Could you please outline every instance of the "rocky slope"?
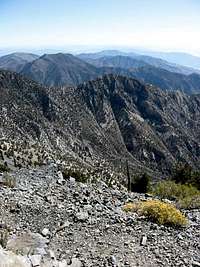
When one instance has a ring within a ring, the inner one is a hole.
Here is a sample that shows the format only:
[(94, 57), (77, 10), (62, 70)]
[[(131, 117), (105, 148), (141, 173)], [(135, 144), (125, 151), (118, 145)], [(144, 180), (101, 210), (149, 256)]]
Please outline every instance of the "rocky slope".
[[(17, 74), (5, 71), (0, 73), (0, 101), (1, 106), (0, 117), (1, 151), (6, 157), (13, 156), (17, 162), (20, 151), (13, 152), (18, 148), (26, 147), (27, 143), (31, 143), (41, 151), (37, 157), (45, 158), (52, 152), (54, 157), (71, 161), (74, 160), (91, 167), (98, 166), (103, 169), (105, 165), (118, 172), (123, 172), (128, 159), (132, 169), (139, 171), (159, 171), (165, 173), (178, 161), (187, 162), (195, 167), (199, 167), (200, 151), (200, 138), (198, 130), (200, 126), (200, 95), (188, 96), (179, 92), (164, 92), (152, 86), (145, 85), (136, 80), (120, 76), (108, 75), (81, 85), (76, 88), (46, 88)], [(22, 144), (17, 146), (16, 142)]]
[(22, 263), (18, 265), (11, 265), (14, 255), (0, 249), (0, 266), (17, 267), (45, 266), (51, 267), (55, 266), (88, 267), (108, 266), (117, 267), (132, 266), (147, 267), (174, 267), (178, 266), (191, 267), (200, 266), (200, 214), (199, 210), (185, 211), (190, 223), (187, 228), (181, 229), (160, 226), (135, 213), (125, 213), (122, 206), (129, 201), (144, 200), (151, 199), (151, 196), (128, 193), (123, 188), (115, 186), (110, 188), (100, 180), (94, 184), (85, 184), (79, 183), (72, 177), (68, 180), (62, 180), (56, 164), (51, 166), (28, 170), (24, 169), (12, 174), (16, 181), (16, 188), (0, 187), (0, 234), (4, 234), (4, 244), (7, 250), (18, 254), (17, 260)]
[(0, 57), (0, 69), (9, 70), (13, 71), (20, 72), (26, 64), (40, 57), (34, 54), (26, 53), (14, 53), (12, 54), (11, 54)]
[(112, 142), (116, 142), (118, 148), (122, 138), (128, 152), (139, 161), (153, 166), (155, 162), (162, 168), (165, 168), (169, 162), (180, 160), (185, 161), (189, 160), (191, 164), (199, 161), (199, 137), (198, 133), (199, 125), (199, 96), (193, 96), (189, 97), (179, 92), (173, 93), (174, 92), (166, 93), (152, 86), (146, 86), (133, 79), (129, 79), (125, 77), (109, 75), (97, 80), (78, 87), (78, 89), (83, 96), (87, 105), (95, 117), (97, 122), (102, 126), (103, 130), (113, 138)]

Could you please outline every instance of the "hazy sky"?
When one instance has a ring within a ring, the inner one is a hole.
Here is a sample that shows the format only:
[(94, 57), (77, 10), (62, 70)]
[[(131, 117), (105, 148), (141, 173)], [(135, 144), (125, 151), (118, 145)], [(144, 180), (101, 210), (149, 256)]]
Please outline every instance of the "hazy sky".
[(0, 49), (8, 47), (21, 48), (61, 47), (77, 45), (102, 46), (108, 46), (137, 47), (160, 50), (174, 50), (185, 51), (200, 54), (200, 0), (0, 0)]

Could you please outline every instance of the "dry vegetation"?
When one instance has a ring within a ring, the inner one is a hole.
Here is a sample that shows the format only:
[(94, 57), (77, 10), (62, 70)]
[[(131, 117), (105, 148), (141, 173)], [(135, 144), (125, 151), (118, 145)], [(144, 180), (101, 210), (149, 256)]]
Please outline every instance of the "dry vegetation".
[(154, 222), (159, 224), (172, 226), (179, 227), (183, 227), (187, 226), (188, 222), (187, 218), (177, 209), (174, 205), (162, 202), (163, 201), (155, 200), (150, 200), (142, 202), (144, 201), (129, 203), (128, 203), (124, 206), (124, 210), (127, 212), (135, 212), (140, 215), (144, 216), (150, 220)]

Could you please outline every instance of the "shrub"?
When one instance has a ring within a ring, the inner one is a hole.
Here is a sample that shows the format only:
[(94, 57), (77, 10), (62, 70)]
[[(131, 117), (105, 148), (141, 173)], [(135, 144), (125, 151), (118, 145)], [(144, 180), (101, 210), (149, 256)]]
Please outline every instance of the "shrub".
[(69, 179), (71, 177), (76, 178), (74, 179), (78, 182), (86, 183), (88, 180), (88, 176), (84, 175), (84, 174), (77, 170), (70, 170), (70, 169), (68, 170), (66, 169), (62, 171), (62, 172), (64, 179)]
[(199, 208), (200, 206), (200, 191), (195, 187), (191, 185), (182, 184), (178, 184), (173, 181), (160, 181), (162, 182), (158, 182), (152, 190), (152, 193), (157, 196), (161, 198), (166, 198), (170, 200), (176, 200), (179, 208)]
[(8, 187), (13, 188), (16, 186), (16, 178), (8, 174), (4, 174), (3, 177), (2, 181), (3, 185)]
[(182, 199), (179, 200), (177, 204), (179, 208), (186, 209), (199, 209), (200, 207), (200, 193), (199, 195), (186, 197)]
[(150, 176), (148, 176), (145, 172), (142, 176), (138, 176), (134, 177), (134, 178), (131, 184), (131, 191), (134, 192), (143, 193), (147, 193), (150, 189), (150, 184), (151, 180)]
[(177, 227), (183, 227), (187, 226), (188, 222), (187, 218), (177, 209), (174, 205), (162, 202), (163, 201), (155, 200), (148, 200), (148, 201), (133, 203), (129, 203), (124, 206), (124, 210), (127, 211), (132, 211), (144, 216), (150, 220), (154, 222), (159, 224)]
[(200, 172), (196, 171), (194, 171), (190, 165), (186, 164), (181, 164), (177, 166), (176, 166), (173, 172), (172, 178), (171, 179), (177, 183), (186, 184), (191, 184), (196, 187), (200, 190)]
[(0, 162), (0, 172), (8, 172), (9, 170), (8, 166), (4, 165), (6, 164), (1, 164)]
[(7, 242), (8, 242), (9, 232), (7, 229), (3, 229), (5, 230), (0, 231), (0, 246), (2, 246), (2, 248), (6, 248)]

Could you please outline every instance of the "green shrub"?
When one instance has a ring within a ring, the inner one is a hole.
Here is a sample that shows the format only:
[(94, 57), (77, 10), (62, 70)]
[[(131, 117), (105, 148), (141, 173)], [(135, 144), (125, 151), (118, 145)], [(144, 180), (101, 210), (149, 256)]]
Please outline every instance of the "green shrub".
[(196, 195), (187, 197), (184, 198), (179, 200), (177, 204), (178, 207), (184, 209), (199, 209), (200, 207), (200, 194)]
[(86, 183), (88, 180), (88, 176), (84, 175), (84, 174), (77, 170), (66, 169), (62, 171), (62, 172), (64, 179), (69, 179), (71, 177), (76, 178), (74, 179), (78, 182)]
[(200, 191), (195, 187), (191, 185), (183, 184), (178, 184), (173, 181), (161, 181), (156, 184), (154, 188), (152, 188), (152, 193), (157, 196), (161, 198), (166, 198), (170, 200), (176, 200), (177, 204), (180, 208), (199, 208), (200, 206)]
[(187, 226), (188, 222), (187, 218), (174, 206), (171, 204), (165, 203), (161, 201), (157, 200), (150, 200), (142, 202), (142, 201), (134, 203), (128, 203), (124, 206), (124, 210), (128, 212), (132, 212), (130, 211), (136, 212), (140, 215), (142, 215), (154, 222), (159, 224), (178, 227), (183, 227)]
[(200, 172), (196, 171), (194, 171), (190, 165), (186, 164), (181, 164), (177, 166), (176, 166), (173, 172), (172, 178), (171, 179), (177, 183), (186, 184), (191, 184), (196, 187), (200, 190)]
[(151, 177), (149, 176), (145, 173), (141, 176), (138, 176), (134, 177), (132, 182), (131, 183), (131, 191), (134, 192), (143, 193), (147, 193), (150, 189), (150, 187)]

